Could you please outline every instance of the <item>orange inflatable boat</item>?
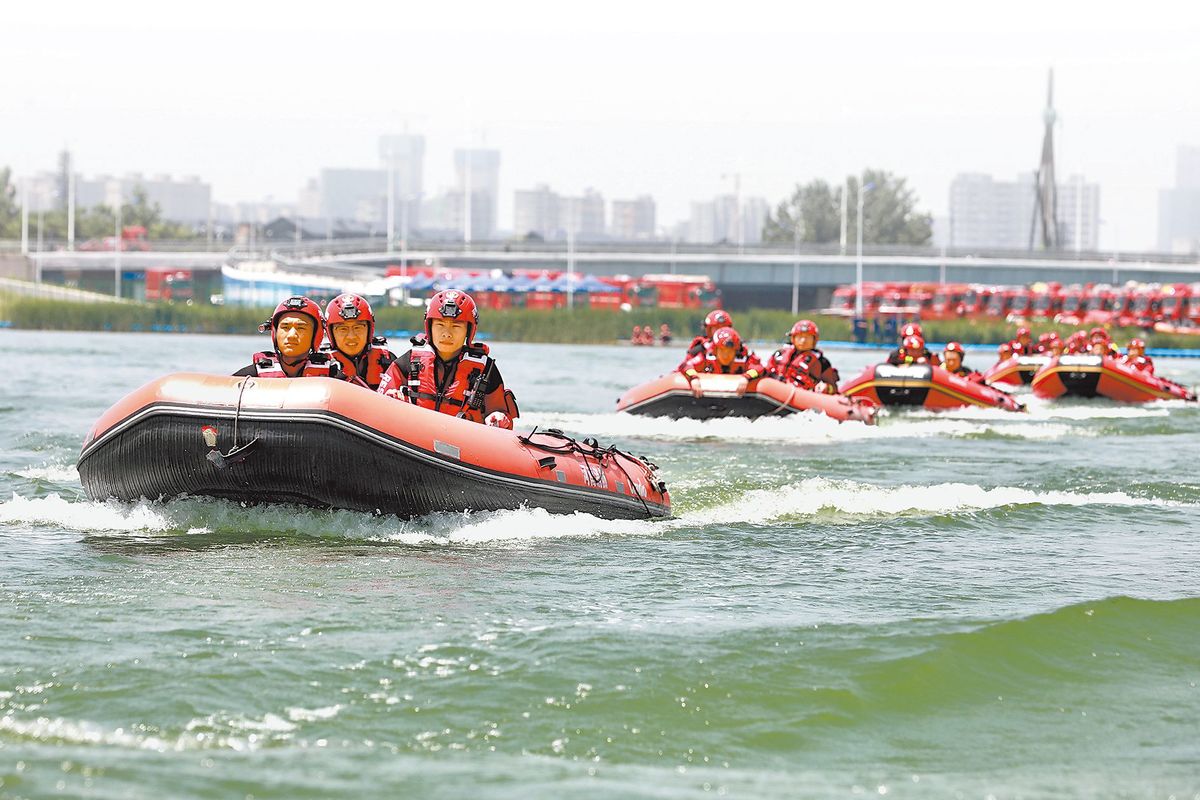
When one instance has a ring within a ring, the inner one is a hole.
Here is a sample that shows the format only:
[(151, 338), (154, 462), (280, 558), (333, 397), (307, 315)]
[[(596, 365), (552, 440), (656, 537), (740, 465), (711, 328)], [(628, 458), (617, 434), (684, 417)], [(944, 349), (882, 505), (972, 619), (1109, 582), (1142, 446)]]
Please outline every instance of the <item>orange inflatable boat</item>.
[(1065, 396), (1078, 397), (1103, 397), (1122, 402), (1139, 403), (1162, 399), (1196, 400), (1196, 394), (1185, 387), (1113, 358), (1083, 354), (1077, 355), (1064, 355), (1051, 361), (1034, 376), (1033, 391), (1037, 396), (1051, 399)]
[(1016, 386), (1031, 384), (1034, 375), (1050, 361), (1050, 356), (1040, 355), (1011, 357), (998, 362), (984, 372), (983, 377), (984, 382), (990, 385), (995, 384), (1003, 384)]
[(437, 512), (488, 511), (534, 506), (556, 513), (583, 512), (605, 518), (657, 518), (671, 515), (670, 497), (652, 463), (587, 439), (577, 441), (554, 429), (525, 434), (482, 425), (389, 398), (345, 382), (325, 378), (263, 379), (180, 373), (158, 379), (129, 394), (101, 416), (86, 437), (77, 467), (89, 498), (130, 500), (200, 495), (253, 503), (288, 502), (410, 517)]
[(933, 411), (971, 406), (993, 407), (1011, 411), (1022, 411), (1024, 406), (1000, 390), (962, 378), (942, 368), (926, 364), (901, 365), (881, 364), (867, 367), (861, 375), (843, 384), (841, 390), (844, 395), (867, 398), (886, 406), (920, 406)]
[(645, 416), (698, 419), (733, 417), (755, 418), (786, 415), (807, 410), (817, 410), (841, 421), (855, 420), (868, 424), (874, 424), (877, 406), (868, 400), (814, 392), (771, 378), (761, 378), (749, 382), (743, 375), (701, 374), (696, 377), (701, 392), (694, 393), (687, 378), (679, 372), (671, 372), (630, 389), (617, 402), (617, 410)]

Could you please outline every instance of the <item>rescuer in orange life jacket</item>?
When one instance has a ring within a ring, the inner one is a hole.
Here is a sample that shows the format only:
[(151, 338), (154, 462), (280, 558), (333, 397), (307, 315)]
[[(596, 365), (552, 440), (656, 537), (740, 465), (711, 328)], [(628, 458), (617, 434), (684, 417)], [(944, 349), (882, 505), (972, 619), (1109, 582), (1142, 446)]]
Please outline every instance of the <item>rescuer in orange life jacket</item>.
[(474, 300), (466, 293), (456, 290), (445, 290), (430, 297), (425, 317), (425, 339), (414, 338), (412, 349), (398, 358), (395, 365), (404, 382), (402, 386), (394, 386), (387, 372), (379, 387), (379, 391), (395, 398), (403, 397), (419, 406), (496, 427), (510, 429), (519, 412), (513, 393), (507, 390), (486, 345), (473, 341), (478, 325), (478, 311)]
[(716, 330), (725, 327), (733, 328), (732, 317), (724, 309), (715, 309), (707, 314), (703, 322), (704, 334), (694, 337), (689, 346), (684, 358), (679, 367), (681, 371), (687, 368), (688, 362), (692, 359), (704, 353), (706, 345), (710, 343)]
[(945, 347), (943, 353), (942, 366), (949, 372), (970, 381), (977, 382), (982, 382), (983, 378), (982, 374), (965, 366), (963, 359), (966, 351), (961, 343), (951, 341)]
[(260, 325), (260, 332), (270, 331), (273, 350), (254, 353), (251, 364), (235, 372), (234, 376), (253, 376), (267, 378), (311, 377), (330, 377), (344, 379), (340, 365), (327, 354), (318, 352), (324, 336), (324, 322), (319, 305), (307, 297), (293, 296), (278, 305), (270, 320)]
[(822, 352), (816, 348), (819, 337), (819, 330), (816, 324), (809, 320), (800, 320), (794, 324), (789, 333), (790, 344), (774, 352), (765, 365), (765, 370), (768, 375), (782, 381), (792, 383), (804, 389), (820, 391), (831, 394), (837, 393), (839, 374)]
[(699, 373), (734, 374), (744, 375), (748, 381), (754, 381), (763, 376), (765, 371), (763, 365), (756, 355), (745, 347), (736, 331), (729, 327), (721, 327), (713, 333), (712, 340), (706, 343), (703, 352), (689, 359), (681, 369), (683, 373), (688, 379), (694, 394), (700, 396), (702, 392), (697, 378)]
[(925, 348), (921, 354), (914, 354), (907, 350), (906, 344), (909, 339), (915, 337), (920, 340), (924, 348), (924, 336), (921, 327), (918, 323), (908, 323), (900, 331), (901, 345), (888, 356), (887, 363), (893, 365), (911, 364), (918, 355), (924, 359), (923, 363), (939, 365), (941, 359), (934, 353)]
[[(346, 293), (336, 297), (328, 303), (325, 312), (326, 324), (329, 331), (329, 353), (338, 363), (349, 381), (373, 390), (377, 390), (385, 373), (395, 369), (396, 356), (385, 347), (386, 339), (374, 336), (375, 318), (369, 302), (359, 295)], [(398, 371), (392, 378), (392, 385), (399, 385), (403, 382)]]

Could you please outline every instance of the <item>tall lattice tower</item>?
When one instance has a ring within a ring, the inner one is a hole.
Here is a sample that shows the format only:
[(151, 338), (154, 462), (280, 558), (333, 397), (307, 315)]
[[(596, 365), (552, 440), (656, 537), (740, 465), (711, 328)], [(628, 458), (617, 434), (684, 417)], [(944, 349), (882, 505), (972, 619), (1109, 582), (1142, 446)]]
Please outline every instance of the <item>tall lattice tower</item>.
[(1057, 209), (1057, 197), (1053, 141), (1053, 132), (1056, 116), (1053, 104), (1053, 69), (1049, 73), (1047, 103), (1043, 115), (1045, 129), (1040, 163), (1036, 174), (1034, 187), (1035, 197), (1029, 240), (1029, 249), (1033, 250), (1040, 221), (1042, 248), (1048, 250), (1056, 249), (1059, 245), (1059, 235)]

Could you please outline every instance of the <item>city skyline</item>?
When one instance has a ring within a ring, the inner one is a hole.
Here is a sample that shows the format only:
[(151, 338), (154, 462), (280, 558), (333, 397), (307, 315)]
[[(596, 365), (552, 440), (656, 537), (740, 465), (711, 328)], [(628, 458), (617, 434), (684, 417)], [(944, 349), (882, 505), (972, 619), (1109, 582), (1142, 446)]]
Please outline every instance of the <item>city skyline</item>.
[[(1036, 167), (1047, 68), (1054, 67), (1061, 124), (1056, 134), (1060, 172), (1086, 174), (1106, 197), (1100, 235), (1102, 248), (1149, 249), (1157, 242), (1157, 193), (1172, 184), (1176, 145), (1200, 142), (1198, 22), (1172, 4), (1149, 2), (1143, 15), (1096, 7), (1086, 14), (1019, 1), (985, 16), (948, 2), (799, 10), (752, 2), (722, 14), (613, 3), (605, 14), (584, 24), (557, 14), (551, 3), (520, 3), (501, 9), (470, 3), (451, 9), (383, 10), (349, 1), (333, 16), (300, 10), (287, 14), (217, 1), (202, 18), (147, 3), (124, 3), (111, 10), (70, 3), (53, 15), (22, 6), (9, 12), (10, 46), (0, 53), (0, 68), (23, 77), (6, 91), (0, 114), (6, 132), (0, 162), (25, 175), (48, 167), (65, 144), (88, 174), (199, 174), (212, 183), (218, 202), (292, 198), (317, 166), (375, 167), (378, 132), (421, 131), (428, 141), (426, 186), (453, 187), (452, 152), (463, 147), (491, 147), (505, 153), (498, 219), (511, 220), (514, 189), (550, 183), (572, 193), (596, 185), (607, 197), (655, 196), (660, 224), (685, 219), (693, 200), (732, 192), (733, 175), (740, 175), (742, 194), (779, 202), (797, 182), (819, 177), (833, 182), (869, 166), (903, 175), (935, 217), (948, 214), (949, 182), (962, 170), (1009, 177)], [(399, 83), (393, 61), (406, 67)]]

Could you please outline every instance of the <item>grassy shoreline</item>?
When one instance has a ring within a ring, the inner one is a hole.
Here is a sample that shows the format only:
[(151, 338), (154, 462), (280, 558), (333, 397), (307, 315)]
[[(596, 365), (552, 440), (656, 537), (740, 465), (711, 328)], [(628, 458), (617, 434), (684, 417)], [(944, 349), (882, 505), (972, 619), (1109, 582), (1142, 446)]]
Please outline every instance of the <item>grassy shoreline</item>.
[[(269, 317), (271, 309), (259, 308), (149, 304), (81, 303), (0, 294), (0, 320), (7, 320), (13, 329), (32, 330), (117, 331), (161, 331), (219, 334), (255, 334), (260, 323)], [(483, 311), (480, 331), (500, 341), (581, 344), (609, 344), (629, 337), (633, 325), (651, 325), (656, 331), (661, 323), (668, 323), (677, 341), (690, 339), (700, 328), (705, 311), (693, 309), (638, 309), (625, 313), (583, 308), (572, 311), (527, 310)], [(960, 341), (966, 344), (997, 344), (1013, 337), (1016, 326), (1000, 321), (982, 320), (923, 321), (922, 325), (930, 342)], [(747, 340), (781, 342), (796, 318), (787, 311), (758, 309), (733, 313), (736, 328)], [(1151, 348), (1200, 349), (1200, 337), (1150, 332), (1137, 328), (1113, 329), (1114, 339), (1123, 345), (1130, 337), (1141, 336)], [(414, 308), (386, 308), (377, 310), (377, 330), (416, 330), (422, 326), (422, 312)], [(807, 315), (819, 324), (823, 340), (852, 340), (848, 318)], [(1065, 337), (1073, 327), (1037, 322), (1030, 325), (1036, 335), (1053, 329)]]

